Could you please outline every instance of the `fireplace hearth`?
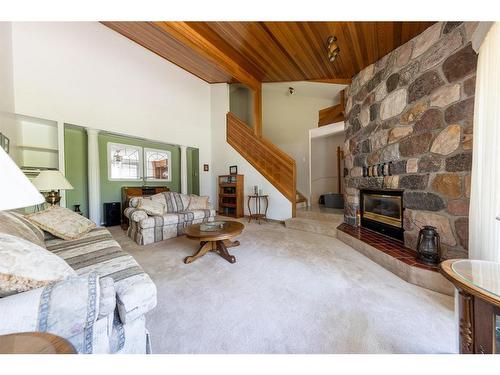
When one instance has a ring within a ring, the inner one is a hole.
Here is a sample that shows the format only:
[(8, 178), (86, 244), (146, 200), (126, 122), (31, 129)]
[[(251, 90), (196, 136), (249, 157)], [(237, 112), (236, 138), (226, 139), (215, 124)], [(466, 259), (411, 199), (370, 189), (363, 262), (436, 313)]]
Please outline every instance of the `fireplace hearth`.
[(386, 189), (382, 190), (366, 189), (360, 190), (360, 206), (361, 226), (389, 236), (404, 242), (403, 215), (403, 190), (390, 190)]

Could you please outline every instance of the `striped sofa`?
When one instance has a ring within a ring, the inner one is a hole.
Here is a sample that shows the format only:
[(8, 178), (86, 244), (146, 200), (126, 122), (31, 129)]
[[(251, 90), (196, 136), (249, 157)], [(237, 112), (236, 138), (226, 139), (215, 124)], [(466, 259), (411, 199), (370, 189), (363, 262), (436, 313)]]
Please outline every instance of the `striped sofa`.
[(96, 228), (76, 240), (63, 240), (49, 235), (45, 241), (46, 248), (63, 259), (75, 270), (78, 275), (45, 287), (0, 298), (0, 334), (4, 334), (25, 331), (40, 331), (53, 333), (69, 340), (79, 353), (151, 353), (149, 334), (146, 328), (145, 314), (156, 306), (156, 286), (130, 254), (124, 252), (106, 228)]
[[(138, 197), (134, 197), (129, 200), (129, 206), (125, 209), (124, 214), (129, 220), (129, 226), (127, 232), (128, 236), (140, 245), (145, 245), (176, 237), (180, 235), (184, 234), (184, 229), (189, 225), (213, 221), (216, 214), (215, 210), (208, 207), (206, 209), (188, 210), (190, 196), (174, 192), (164, 192), (146, 198)], [(149, 199), (157, 201), (161, 203), (165, 206), (166, 213), (161, 216), (155, 216), (149, 215), (143, 210), (136, 208), (140, 199)]]

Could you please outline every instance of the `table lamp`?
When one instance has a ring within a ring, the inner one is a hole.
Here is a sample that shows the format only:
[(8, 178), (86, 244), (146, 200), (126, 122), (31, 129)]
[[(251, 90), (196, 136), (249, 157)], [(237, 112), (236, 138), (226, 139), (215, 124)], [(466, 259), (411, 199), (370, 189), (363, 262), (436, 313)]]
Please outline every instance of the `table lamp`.
[(5, 151), (0, 146), (0, 211), (33, 206), (44, 202), (44, 197), (42, 196)]
[(39, 175), (32, 180), (33, 185), (41, 192), (48, 192), (45, 196), (46, 202), (52, 205), (58, 204), (61, 198), (60, 194), (60, 190), (72, 190), (73, 186), (71, 185), (60, 171), (56, 170), (44, 170), (39, 173)]

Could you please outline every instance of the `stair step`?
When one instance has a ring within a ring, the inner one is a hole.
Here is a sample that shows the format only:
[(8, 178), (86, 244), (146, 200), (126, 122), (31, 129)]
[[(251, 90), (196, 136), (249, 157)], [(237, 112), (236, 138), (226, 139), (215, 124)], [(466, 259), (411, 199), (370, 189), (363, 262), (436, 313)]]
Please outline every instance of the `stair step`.
[(337, 221), (342, 222), (343, 220), (343, 213), (334, 213), (314, 211), (304, 210), (297, 210), (296, 213), (297, 218), (311, 219), (321, 221)]
[(303, 201), (301, 202), (296, 202), (296, 207), (297, 209), (306, 208), (307, 206), (307, 202)]
[(337, 237), (337, 226), (343, 221), (339, 219), (327, 221), (325, 220), (318, 220), (303, 218), (295, 217), (297, 218), (292, 218), (285, 221), (285, 225), (287, 228), (309, 232), (314, 233), (325, 235), (332, 237)]

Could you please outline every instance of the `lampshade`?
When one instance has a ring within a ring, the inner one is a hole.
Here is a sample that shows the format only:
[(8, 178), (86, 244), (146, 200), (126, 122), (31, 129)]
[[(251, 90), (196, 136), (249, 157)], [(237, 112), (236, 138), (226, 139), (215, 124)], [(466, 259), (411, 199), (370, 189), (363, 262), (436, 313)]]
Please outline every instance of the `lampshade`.
[(34, 186), (40, 191), (66, 190), (72, 190), (73, 186), (71, 185), (60, 171), (56, 170), (46, 170), (39, 173), (39, 175), (32, 180)]
[(4, 150), (0, 146), (0, 211), (25, 207), (36, 205), (45, 201), (45, 199), (22, 172)]

